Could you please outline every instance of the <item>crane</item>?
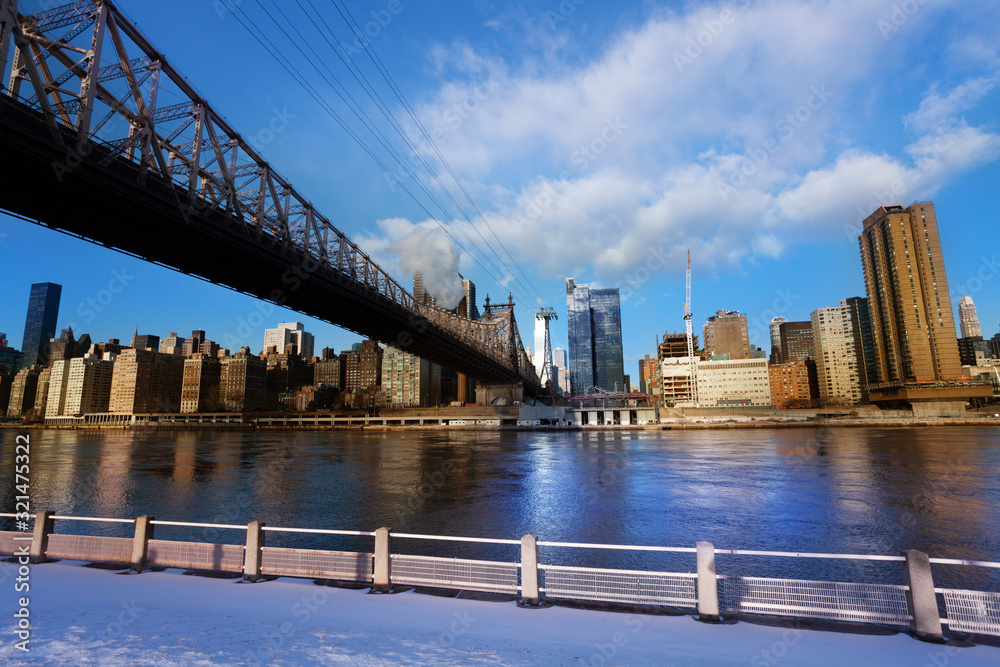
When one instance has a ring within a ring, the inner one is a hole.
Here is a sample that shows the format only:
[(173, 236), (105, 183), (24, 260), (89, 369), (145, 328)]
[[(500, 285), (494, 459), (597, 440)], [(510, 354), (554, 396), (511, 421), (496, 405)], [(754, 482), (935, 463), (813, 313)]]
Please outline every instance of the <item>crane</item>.
[(689, 359), (689, 368), (690, 378), (689, 382), (691, 399), (695, 407), (698, 407), (697, 386), (696, 382), (697, 364), (694, 356), (693, 333), (692, 328), (691, 295), (692, 288), (691, 279), (691, 254), (689, 249), (687, 254), (686, 277), (686, 288), (684, 308), (684, 315), (687, 343), (687, 352)]

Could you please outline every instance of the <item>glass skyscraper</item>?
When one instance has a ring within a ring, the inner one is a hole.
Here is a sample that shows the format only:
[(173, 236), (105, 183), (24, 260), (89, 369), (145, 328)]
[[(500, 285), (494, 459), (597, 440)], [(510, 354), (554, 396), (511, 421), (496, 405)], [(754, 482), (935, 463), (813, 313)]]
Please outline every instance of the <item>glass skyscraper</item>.
[(48, 359), (48, 346), (50, 339), (55, 336), (58, 312), (61, 294), (61, 285), (50, 283), (38, 283), (31, 286), (23, 340), (21, 349), (23, 353), (22, 366), (27, 367), (37, 364), (46, 364)]
[(570, 388), (572, 394), (578, 395), (595, 393), (597, 388), (615, 392), (621, 392), (629, 390), (624, 386), (624, 373), (620, 302), (620, 297), (618, 288), (604, 289), (592, 289), (585, 285), (578, 285), (570, 277), (567, 281), (567, 310), (569, 349)]

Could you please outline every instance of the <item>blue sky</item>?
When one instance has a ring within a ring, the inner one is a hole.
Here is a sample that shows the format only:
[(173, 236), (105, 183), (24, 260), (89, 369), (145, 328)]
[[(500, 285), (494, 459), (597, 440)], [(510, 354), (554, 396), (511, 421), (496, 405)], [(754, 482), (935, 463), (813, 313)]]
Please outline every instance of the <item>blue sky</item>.
[[(444, 291), (457, 270), (476, 282), (480, 297), (504, 298), (514, 288), (522, 340), (531, 346), (535, 296), (557, 309), (553, 344), (565, 347), (565, 277), (621, 290), (626, 372), (636, 373), (634, 359), (655, 351), (656, 335), (682, 329), (685, 251), (693, 249), (695, 328), (718, 309), (740, 310), (749, 316), (752, 342), (767, 349), (766, 323), (775, 315), (806, 320), (812, 310), (864, 292), (857, 241), (860, 219), (880, 204), (935, 201), (952, 295), (974, 297), (986, 338), (1000, 330), (1000, 268), (996, 262), (1000, 199), (1000, 41), (1000, 2), (829, 0), (708, 3), (562, 1), (558, 2), (351, 2), (351, 12), (483, 215), (468, 222), (452, 207), (435, 222), (392, 181), (234, 19), (241, 10), (281, 44), (283, 39), (255, 0), (145, 2), (117, 0), (156, 47), (271, 163), (336, 224), (403, 282), (414, 266), (434, 275)], [(19, 348), (30, 283), (48, 281), (64, 284), (59, 323), (100, 340), (129, 337), (138, 319), (141, 333), (189, 332), (197, 327), (225, 345), (262, 347), (264, 327), (299, 319), (316, 335), (317, 347), (347, 348), (359, 336), (175, 272), (0, 214), (0, 251), (5, 278), (0, 327)], [(442, 182), (459, 192), (404, 110), (382, 83), (379, 91)], [(280, 4), (337, 76), (350, 77), (294, 2)], [(365, 62), (329, 1), (313, 3), (342, 37), (341, 54)], [(304, 58), (285, 45), (299, 72), (333, 101), (333, 94)], [(504, 260), (515, 258), (522, 284), (510, 283), (510, 268), (495, 270), (484, 237)], [(445, 202), (429, 172), (416, 177)], [(22, 13), (50, 4), (21, 0)], [(441, 231), (443, 226), (471, 252), (463, 252)], [(377, 113), (357, 89), (366, 112)]]

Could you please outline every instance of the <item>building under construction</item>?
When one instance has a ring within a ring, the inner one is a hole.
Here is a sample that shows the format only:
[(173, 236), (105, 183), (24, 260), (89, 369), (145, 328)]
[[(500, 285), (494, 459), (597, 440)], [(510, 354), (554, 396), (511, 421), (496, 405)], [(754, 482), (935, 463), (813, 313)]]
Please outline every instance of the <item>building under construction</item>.
[[(688, 357), (687, 333), (666, 333), (658, 346), (658, 359), (660, 374), (661, 397), (662, 405), (669, 406), (694, 402), (694, 396), (692, 384), (692, 365)], [(693, 336), (693, 347), (698, 358), (698, 341), (697, 336)]]

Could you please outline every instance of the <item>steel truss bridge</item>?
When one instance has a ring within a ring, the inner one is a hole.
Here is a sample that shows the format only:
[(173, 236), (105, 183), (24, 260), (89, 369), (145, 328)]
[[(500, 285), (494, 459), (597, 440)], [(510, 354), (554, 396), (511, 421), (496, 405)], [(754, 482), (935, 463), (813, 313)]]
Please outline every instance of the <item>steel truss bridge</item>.
[(112, 3), (105, 0), (83, 0), (31, 15), (18, 14), (17, 0), (0, 0), (0, 164), (5, 165), (0, 207), (15, 215), (319, 318), (464, 373), (484, 383), (522, 383), (527, 394), (536, 394), (541, 386), (520, 339), (511, 302), (491, 305), (481, 319), (474, 321), (418, 301), (336, 227), (268, 163), (203, 99)]

